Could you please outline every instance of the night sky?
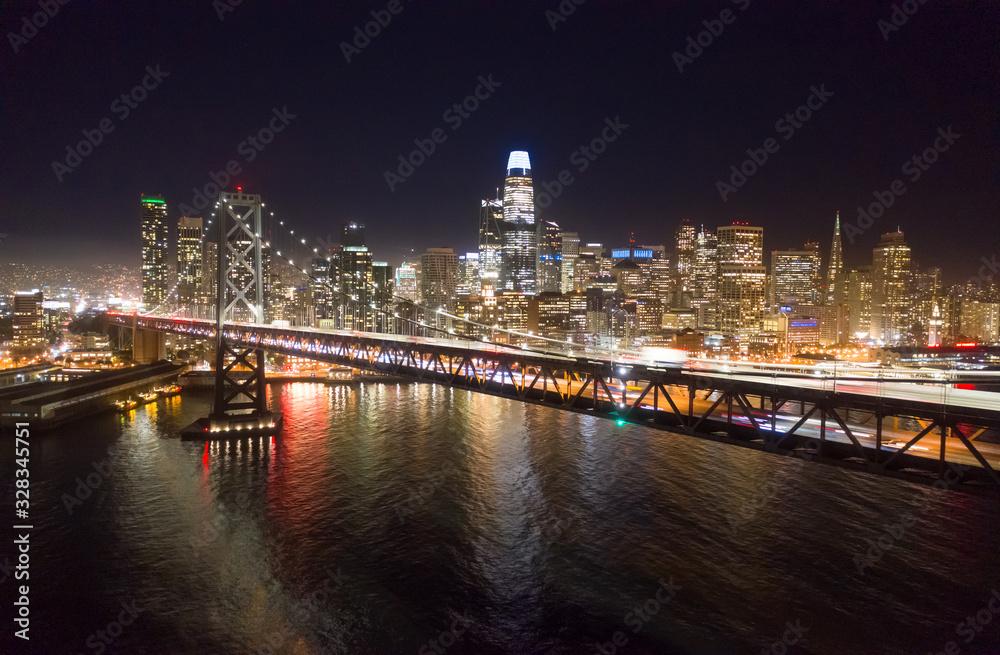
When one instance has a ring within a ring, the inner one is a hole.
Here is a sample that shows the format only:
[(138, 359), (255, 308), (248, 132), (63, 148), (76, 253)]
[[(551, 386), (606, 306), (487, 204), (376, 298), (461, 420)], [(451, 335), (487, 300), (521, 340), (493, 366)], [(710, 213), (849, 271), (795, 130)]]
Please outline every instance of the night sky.
[[(479, 201), (502, 185), (509, 150), (529, 150), (537, 190), (566, 170), (573, 180), (539, 215), (579, 234), (582, 240), (622, 246), (634, 230), (637, 243), (672, 245), (673, 229), (682, 217), (711, 227), (741, 220), (765, 227), (765, 252), (819, 240), (826, 258), (837, 209), (845, 226), (898, 179), (905, 189), (862, 235), (844, 241), (847, 265), (867, 264), (879, 233), (902, 228), (920, 266), (940, 265), (955, 282), (974, 273), (979, 258), (1000, 255), (998, 2), (907, 1), (895, 11), (890, 3), (715, 1), (678, 9), (668, 2), (570, 2), (531, 2), (264, 2), (260, 0), (94, 3), (77, 1), (63, 5), (36, 33), (22, 22), (40, 11), (37, 2), (2, 2), (0, 162), (1, 261), (83, 263), (116, 261), (139, 264), (139, 194), (162, 194), (168, 202), (173, 231), (182, 203), (193, 206), (194, 193), (232, 160), (242, 169), (233, 180), (311, 237), (335, 236), (344, 221), (364, 221), (375, 257), (397, 263), (409, 248), (452, 247), (461, 253), (475, 248)], [(393, 191), (384, 175), (439, 128), (444, 139)], [(777, 150), (723, 201), (718, 185), (769, 139)], [(101, 121), (114, 129), (69, 171), (52, 169)], [(362, 48), (343, 53), (374, 12), (392, 19)], [(245, 141), (270, 123), (275, 110), (288, 112), (272, 141), (258, 150)], [(603, 134), (617, 137), (582, 170), (580, 148)], [(808, 101), (814, 87), (825, 92), (806, 120), (795, 127), (784, 118)], [(907, 161), (936, 144), (949, 146), (921, 171)], [(115, 101), (145, 80), (151, 88), (133, 109)], [(478, 89), (481, 100), (467, 117), (445, 112)], [(604, 129), (618, 117), (620, 135)], [(938, 139), (950, 127), (958, 138)]]

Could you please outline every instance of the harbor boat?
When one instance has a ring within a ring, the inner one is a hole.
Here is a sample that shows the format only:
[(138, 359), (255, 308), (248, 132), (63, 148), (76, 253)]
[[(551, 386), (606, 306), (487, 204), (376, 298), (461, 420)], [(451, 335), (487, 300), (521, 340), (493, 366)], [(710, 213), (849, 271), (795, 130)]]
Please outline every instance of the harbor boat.
[(114, 404), (117, 409), (122, 412), (127, 412), (132, 410), (138, 407), (139, 403), (131, 397), (127, 398), (129, 399), (115, 401)]
[(156, 391), (149, 391), (151, 392), (138, 393), (139, 397), (141, 400), (142, 404), (149, 403), (155, 401), (158, 395)]
[(156, 388), (154, 391), (156, 391), (160, 397), (165, 398), (173, 396), (178, 395), (182, 390), (180, 386), (176, 384), (173, 384), (163, 387)]

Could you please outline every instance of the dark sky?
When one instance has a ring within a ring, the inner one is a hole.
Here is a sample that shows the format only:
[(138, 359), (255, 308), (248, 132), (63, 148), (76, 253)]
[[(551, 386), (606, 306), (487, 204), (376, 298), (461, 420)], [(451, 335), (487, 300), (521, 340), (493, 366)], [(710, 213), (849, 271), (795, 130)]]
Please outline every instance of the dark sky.
[[(29, 39), (12, 38), (39, 9), (36, 2), (2, 2), (0, 153), (0, 258), (6, 261), (139, 262), (139, 194), (163, 193), (174, 222), (184, 204), (232, 159), (243, 169), (235, 180), (310, 237), (334, 235), (345, 220), (364, 221), (376, 258), (398, 263), (404, 249), (434, 247), (475, 248), (479, 200), (501, 186), (509, 150), (529, 150), (537, 187), (568, 169), (574, 180), (540, 215), (590, 240), (621, 246), (633, 230), (639, 243), (668, 243), (680, 218), (714, 227), (739, 219), (765, 227), (765, 251), (820, 240), (826, 254), (837, 209), (846, 225), (898, 178), (906, 188), (854, 243), (844, 240), (847, 264), (866, 263), (879, 233), (902, 227), (920, 266), (941, 265), (952, 280), (972, 274), (979, 258), (1000, 254), (998, 2), (897, 2), (917, 11), (885, 38), (878, 22), (893, 20), (890, 3), (713, 1), (676, 9), (673, 2), (583, 2), (553, 30), (545, 10), (558, 11), (559, 2), (409, 2), (348, 63), (341, 49), (387, 2), (301, 3), (244, 0), (220, 19), (216, 1), (184, 2), (68, 3)], [(383, 174), (440, 127), (447, 139), (392, 192)], [(772, 137), (779, 148), (724, 202), (716, 184)], [(60, 181), (52, 166), (104, 119), (114, 129)], [(581, 173), (571, 155), (601, 134), (607, 117), (629, 126)], [(934, 145), (939, 127), (961, 136), (913, 181), (903, 163)], [(275, 107), (295, 116), (250, 162), (244, 140), (267, 126)], [(499, 84), (459, 126), (443, 113), (491, 76)], [(114, 100), (142, 82), (148, 66), (168, 73), (127, 116)], [(831, 94), (798, 129), (776, 123), (822, 86)], [(707, 27), (723, 31), (679, 72), (673, 55)], [(715, 23), (726, 9), (730, 24)]]

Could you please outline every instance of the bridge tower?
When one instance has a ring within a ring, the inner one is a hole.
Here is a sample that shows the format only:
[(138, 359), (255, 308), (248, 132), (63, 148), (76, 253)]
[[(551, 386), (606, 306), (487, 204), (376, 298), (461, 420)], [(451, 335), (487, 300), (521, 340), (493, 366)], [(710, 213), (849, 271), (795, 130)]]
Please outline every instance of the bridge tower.
[(261, 200), (258, 194), (245, 193), (241, 190), (220, 193), (216, 216), (217, 276), (215, 311), (216, 325), (216, 360), (215, 397), (211, 414), (184, 429), (182, 435), (196, 438), (246, 436), (275, 433), (281, 429), (282, 414), (269, 412), (266, 403), (264, 351), (260, 348), (243, 346), (225, 336), (225, 323), (232, 322), (263, 324), (266, 277), (262, 244)]

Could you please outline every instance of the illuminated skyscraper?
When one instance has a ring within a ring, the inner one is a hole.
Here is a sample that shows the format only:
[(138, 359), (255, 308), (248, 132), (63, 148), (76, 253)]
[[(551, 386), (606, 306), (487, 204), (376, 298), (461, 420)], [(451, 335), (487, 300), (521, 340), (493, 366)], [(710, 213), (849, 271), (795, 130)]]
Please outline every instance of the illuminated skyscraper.
[(675, 234), (675, 245), (676, 249), (678, 285), (681, 291), (691, 291), (691, 275), (694, 262), (694, 253), (696, 241), (696, 234), (694, 226), (687, 219), (683, 219), (676, 229)]
[[(339, 267), (335, 274), (336, 280), (335, 289), (345, 294), (336, 304), (340, 307), (339, 325), (344, 329), (366, 331), (374, 331), (374, 313), (370, 306), (373, 301), (373, 286), (372, 255), (365, 244), (365, 229), (363, 224), (353, 222), (343, 225)], [(345, 302), (347, 298), (354, 302)]]
[(750, 336), (761, 329), (765, 303), (766, 270), (762, 263), (763, 241), (763, 228), (741, 223), (718, 228), (718, 283), (717, 316), (719, 327), (724, 333), (739, 336), (741, 343), (741, 349), (745, 349)]
[(771, 312), (780, 312), (782, 306), (797, 305), (813, 305), (819, 301), (819, 290), (816, 283), (820, 276), (820, 256), (818, 251), (810, 248), (800, 250), (772, 251), (769, 301)]
[(503, 229), (504, 225), (502, 201), (498, 199), (494, 200), (483, 199), (481, 203), (481, 207), (479, 223), (479, 263), (480, 285), (483, 295), (492, 298), (498, 288), (502, 267)]
[(377, 308), (374, 318), (375, 332), (387, 332), (393, 329), (394, 298), (394, 274), (393, 267), (384, 261), (372, 261), (373, 301)]
[(456, 276), (456, 295), (480, 295), (481, 289), (481, 281), (479, 267), (479, 256), (478, 252), (469, 252), (458, 257), (458, 266)]
[(871, 336), (876, 340), (888, 344), (900, 344), (905, 341), (910, 325), (910, 268), (911, 252), (901, 231), (883, 234), (873, 253), (872, 288)]
[(538, 225), (539, 238), (538, 245), (537, 286), (540, 293), (547, 292), (556, 293), (560, 292), (561, 260), (562, 262), (560, 235), (561, 231), (557, 223), (542, 220)]
[(562, 259), (561, 263), (560, 286), (560, 291), (564, 293), (575, 291), (576, 263), (580, 253), (580, 241), (578, 233), (574, 232), (562, 232), (559, 237)]
[(512, 151), (509, 157), (504, 189), (503, 210), (504, 226), (502, 288), (530, 295), (537, 294), (538, 233), (536, 222), (531, 167), (528, 153), (524, 151)]
[(331, 260), (324, 257), (316, 257), (311, 260), (310, 267), (309, 292), (312, 317), (316, 322), (310, 323), (315, 326), (319, 325), (318, 320), (335, 318), (333, 314), (334, 295), (332, 290), (331, 267)]
[(421, 268), (421, 295), (422, 303), (431, 310), (442, 309), (453, 312), (455, 305), (457, 281), (458, 257), (451, 248), (430, 248), (420, 256)]
[(848, 336), (852, 339), (862, 339), (870, 333), (871, 325), (872, 279), (871, 266), (861, 266), (849, 272), (848, 293)]
[(846, 298), (837, 289), (837, 283), (841, 281), (841, 277), (843, 272), (842, 243), (840, 229), (839, 210), (836, 214), (834, 234), (832, 241), (830, 258), (827, 271), (826, 284), (826, 302), (830, 304), (837, 304), (846, 303)]
[[(177, 258), (177, 273), (178, 277), (177, 290), (178, 307), (190, 316), (196, 316), (196, 306), (199, 301), (199, 293), (202, 287), (204, 274), (202, 245), (203, 221), (201, 217), (193, 217), (181, 216), (178, 223)], [(210, 276), (214, 271), (207, 272)]]
[(696, 235), (693, 260), (691, 274), (692, 308), (697, 314), (698, 326), (710, 329), (716, 329), (716, 315), (715, 306), (717, 294), (717, 235), (711, 230), (706, 230), (703, 225), (701, 229)]
[(17, 348), (36, 348), (45, 344), (42, 311), (43, 295), (41, 291), (36, 290), (29, 292), (16, 292), (13, 301), (13, 345)]
[(395, 277), (395, 294), (403, 298), (416, 302), (418, 298), (418, 290), (416, 276), (416, 269), (407, 262), (403, 262), (396, 270)]
[(141, 199), (142, 301), (145, 311), (162, 310), (167, 294), (167, 260), (168, 242), (167, 205), (161, 196), (148, 196), (143, 195)]

